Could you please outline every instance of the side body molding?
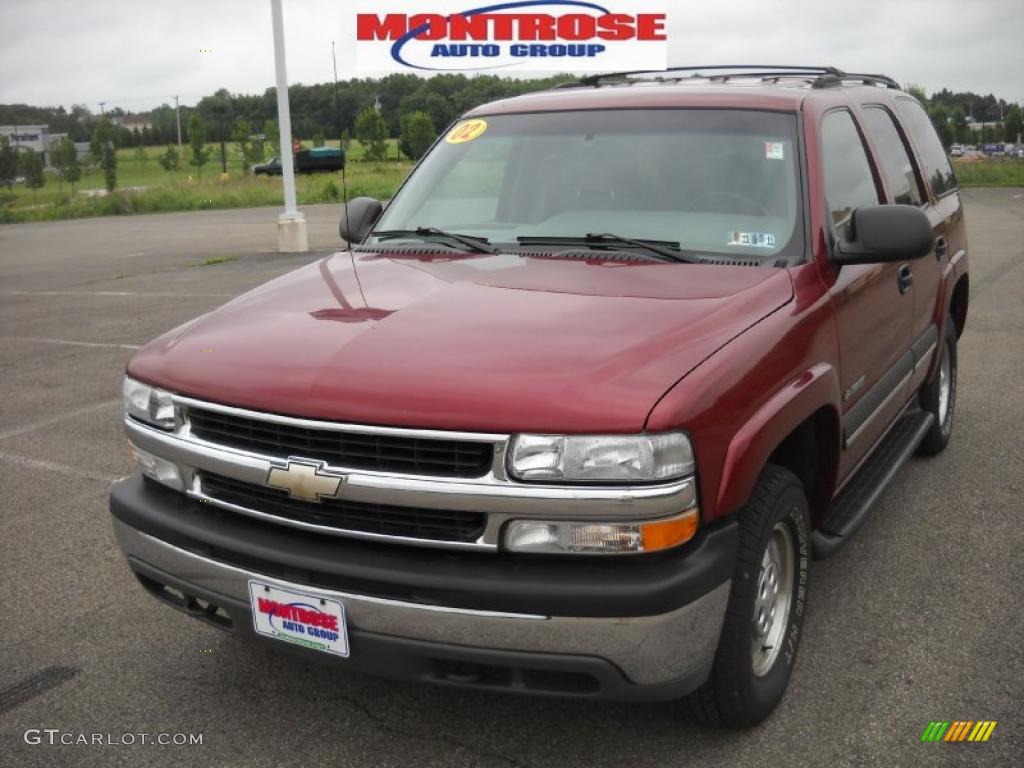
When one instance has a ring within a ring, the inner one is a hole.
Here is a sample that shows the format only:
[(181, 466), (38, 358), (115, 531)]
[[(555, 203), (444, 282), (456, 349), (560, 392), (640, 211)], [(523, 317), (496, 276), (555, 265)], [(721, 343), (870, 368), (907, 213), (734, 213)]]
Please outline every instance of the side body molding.
[(906, 352), (894, 365), (843, 417), (843, 423), (845, 447), (853, 445), (857, 438), (896, 396), (910, 394), (904, 388), (908, 381), (915, 380), (914, 386), (918, 386), (923, 377), (925, 368), (930, 368), (939, 339), (939, 328), (933, 324), (917, 338)]
[(862, 433), (893, 398), (903, 392), (915, 369), (915, 356), (909, 348), (902, 356), (847, 412), (842, 419), (846, 446), (852, 445)]

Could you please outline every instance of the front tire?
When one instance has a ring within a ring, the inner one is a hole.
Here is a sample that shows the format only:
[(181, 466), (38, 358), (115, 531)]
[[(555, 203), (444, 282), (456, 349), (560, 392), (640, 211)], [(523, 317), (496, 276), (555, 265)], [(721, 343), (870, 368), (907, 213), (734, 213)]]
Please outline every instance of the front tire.
[(957, 339), (955, 327), (952, 317), (947, 317), (945, 336), (938, 368), (930, 381), (921, 389), (919, 400), (922, 409), (934, 415), (933, 422), (917, 450), (919, 455), (931, 456), (939, 454), (946, 448), (952, 433), (955, 414), (957, 387)]
[(779, 703), (789, 682), (801, 635), (807, 600), (810, 525), (806, 495), (799, 479), (787, 469), (769, 463), (762, 472), (750, 500), (739, 513), (740, 539), (728, 606), (711, 674), (705, 684), (689, 697), (690, 709), (700, 722), (738, 728), (753, 726), (765, 719)]

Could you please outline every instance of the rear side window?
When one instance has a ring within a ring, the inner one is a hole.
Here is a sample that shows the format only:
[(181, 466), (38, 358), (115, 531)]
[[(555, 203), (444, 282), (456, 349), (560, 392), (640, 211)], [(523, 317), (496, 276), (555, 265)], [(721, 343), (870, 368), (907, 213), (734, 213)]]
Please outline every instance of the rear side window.
[(940, 196), (956, 188), (957, 182), (947, 155), (925, 111), (918, 102), (907, 99), (896, 99), (897, 107), (920, 153), (925, 172), (935, 195)]
[(822, 121), (822, 140), (826, 198), (833, 222), (840, 237), (847, 238), (850, 218), (855, 209), (880, 203), (878, 193), (865, 148), (850, 113), (844, 110), (829, 112)]
[(914, 167), (909, 154), (892, 116), (888, 111), (880, 107), (871, 107), (864, 110), (867, 131), (873, 139), (878, 151), (880, 162), (895, 204), (921, 205), (922, 199)]

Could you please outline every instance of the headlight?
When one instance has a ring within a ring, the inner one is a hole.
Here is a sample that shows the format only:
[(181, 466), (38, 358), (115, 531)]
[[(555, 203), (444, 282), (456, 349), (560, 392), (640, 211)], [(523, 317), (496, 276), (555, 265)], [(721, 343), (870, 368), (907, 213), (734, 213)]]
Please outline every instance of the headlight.
[(670, 519), (642, 522), (536, 521), (530, 520), (512, 521), (507, 525), (504, 538), (504, 548), (512, 552), (547, 554), (621, 554), (654, 552), (678, 546), (688, 541), (695, 535), (698, 525), (698, 510), (695, 508)]
[(123, 383), (123, 411), (128, 415), (147, 424), (164, 429), (173, 429), (176, 425), (176, 416), (171, 394), (165, 391), (151, 387), (125, 376)]
[(654, 482), (682, 477), (694, 473), (694, 458), (691, 443), (686, 435), (680, 432), (658, 434), (593, 436), (566, 436), (520, 435), (515, 438), (509, 461), (509, 473), (518, 480), (537, 482)]

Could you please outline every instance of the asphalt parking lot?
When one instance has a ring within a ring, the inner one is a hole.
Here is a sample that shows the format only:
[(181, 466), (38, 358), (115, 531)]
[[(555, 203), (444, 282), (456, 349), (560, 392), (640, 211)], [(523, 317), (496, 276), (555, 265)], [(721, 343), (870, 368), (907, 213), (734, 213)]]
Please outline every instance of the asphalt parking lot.
[[(273, 210), (205, 212), (0, 227), (0, 623), (0, 763), (9, 765), (484, 766), (812, 766), (1019, 765), (1024, 744), (1024, 208), (1024, 189), (966, 191), (973, 286), (968, 328), (961, 342), (958, 413), (953, 442), (941, 457), (910, 462), (850, 546), (810, 570), (813, 586), (802, 648), (787, 698), (771, 720), (749, 733), (703, 729), (686, 718), (678, 707), (530, 699), (449, 691), (373, 679), (273, 654), (187, 618), (147, 596), (130, 574), (113, 541), (106, 502), (111, 483), (132, 472), (118, 420), (120, 375), (133, 350), (154, 336), (319, 255), (276, 255)], [(202, 733), (202, 746), (27, 745), (24, 731), (49, 728), (77, 734)], [(929, 720), (998, 720), (988, 744), (923, 744), (918, 741)], [(336, 205), (307, 208), (311, 244), (322, 253), (337, 245)]]

